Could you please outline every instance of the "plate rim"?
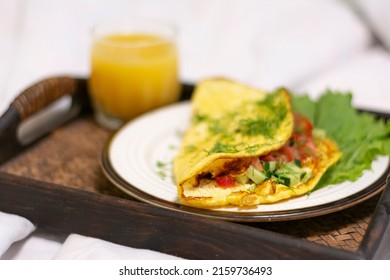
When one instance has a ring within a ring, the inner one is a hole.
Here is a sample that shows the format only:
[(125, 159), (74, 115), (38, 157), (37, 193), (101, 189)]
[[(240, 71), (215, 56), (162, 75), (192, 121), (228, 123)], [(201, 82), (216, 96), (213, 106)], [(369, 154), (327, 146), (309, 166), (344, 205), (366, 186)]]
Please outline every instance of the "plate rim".
[[(106, 177), (112, 183), (120, 190), (134, 198), (145, 203), (166, 209), (172, 210), (176, 212), (187, 213), (203, 217), (220, 219), (228, 221), (243, 222), (265, 222), (288, 221), (321, 216), (340, 211), (351, 207), (371, 198), (382, 191), (385, 188), (387, 175), (390, 174), (390, 157), (383, 174), (368, 186), (361, 190), (346, 197), (342, 198), (323, 204), (311, 206), (303, 208), (275, 211), (244, 212), (230, 211), (217, 211), (210, 209), (192, 207), (175, 202), (168, 201), (154, 196), (131, 184), (118, 173), (113, 166), (110, 159), (110, 148), (114, 140), (122, 130), (131, 125), (131, 121), (111, 135), (104, 145), (101, 155), (100, 165), (103, 172)], [(152, 113), (165, 108), (185, 103), (188, 102), (180, 102), (152, 111)]]

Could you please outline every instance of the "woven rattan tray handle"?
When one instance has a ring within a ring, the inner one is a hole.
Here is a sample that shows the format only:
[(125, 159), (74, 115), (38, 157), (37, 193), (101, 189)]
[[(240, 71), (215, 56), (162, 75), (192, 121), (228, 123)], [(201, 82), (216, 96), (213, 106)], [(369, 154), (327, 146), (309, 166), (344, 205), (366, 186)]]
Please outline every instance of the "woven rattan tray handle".
[[(86, 84), (86, 79), (64, 76), (59, 76), (42, 80), (31, 86), (18, 95), (15, 100), (11, 103), (9, 107), (0, 117), (0, 164), (5, 162), (15, 156), (52, 129), (70, 120), (89, 108), (89, 101)], [(49, 126), (45, 127), (36, 135), (27, 141), (20, 139), (19, 134), (19, 129), (24, 120), (45, 109), (52, 103), (64, 96), (71, 96), (72, 100), (70, 108), (60, 120), (54, 120), (55, 122)]]
[(74, 78), (70, 77), (53, 77), (41, 81), (33, 85), (25, 90), (15, 99), (11, 105), (19, 111), (20, 120), (23, 120), (28, 117), (33, 115), (48, 106), (48, 105), (66, 95), (73, 95), (77, 92), (78, 88), (78, 80)]

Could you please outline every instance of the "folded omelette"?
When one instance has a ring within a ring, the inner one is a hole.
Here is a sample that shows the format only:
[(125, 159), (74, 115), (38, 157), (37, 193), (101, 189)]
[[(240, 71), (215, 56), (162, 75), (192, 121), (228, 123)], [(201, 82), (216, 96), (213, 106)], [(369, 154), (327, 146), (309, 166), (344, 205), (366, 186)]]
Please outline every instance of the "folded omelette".
[(179, 198), (182, 204), (203, 208), (208, 208), (232, 205), (242, 207), (248, 207), (268, 203), (272, 203), (305, 194), (313, 189), (327, 169), (342, 156), (336, 143), (326, 137), (324, 133), (313, 133), (313, 126), (306, 118), (293, 112), (288, 91), (281, 88), (270, 94), (229, 80), (219, 79), (210, 79), (200, 82), (192, 95), (192, 117), (190, 126), (183, 136), (182, 144), (177, 155), (174, 159), (174, 172)]

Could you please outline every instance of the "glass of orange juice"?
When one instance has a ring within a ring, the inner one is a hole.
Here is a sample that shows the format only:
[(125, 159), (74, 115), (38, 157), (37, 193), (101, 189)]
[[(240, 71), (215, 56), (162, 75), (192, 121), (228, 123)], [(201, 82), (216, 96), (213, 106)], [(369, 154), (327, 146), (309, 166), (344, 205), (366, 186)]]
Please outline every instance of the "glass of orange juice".
[(88, 82), (89, 90), (95, 113), (95, 118), (98, 124), (113, 130), (118, 128), (124, 123), (136, 116), (155, 108), (177, 101), (180, 93), (180, 84), (178, 74), (178, 56), (175, 42), (177, 31), (173, 24), (163, 21), (139, 20), (126, 20), (106, 23), (96, 26), (93, 31), (93, 39), (91, 53), (91, 74)]

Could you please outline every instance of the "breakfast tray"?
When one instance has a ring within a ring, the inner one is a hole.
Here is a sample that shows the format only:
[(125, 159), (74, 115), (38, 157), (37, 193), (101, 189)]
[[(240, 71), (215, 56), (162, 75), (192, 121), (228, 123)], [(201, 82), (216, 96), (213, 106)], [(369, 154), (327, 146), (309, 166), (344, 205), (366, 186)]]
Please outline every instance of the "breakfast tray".
[[(161, 208), (138, 201), (117, 189), (104, 175), (101, 169), (101, 153), (113, 133), (96, 125), (93, 119), (85, 78), (63, 76), (50, 78), (38, 82), (20, 94), (0, 119), (0, 211), (24, 216), (39, 227), (67, 233), (74, 233), (99, 238), (123, 245), (154, 250), (190, 259), (372, 259), (389, 257), (390, 183), (383, 179), (384, 190), (359, 204), (322, 216), (290, 221), (241, 223), (203, 217)], [(27, 143), (21, 140), (21, 127), (48, 109), (54, 101), (61, 99), (65, 96), (71, 99), (71, 105), (61, 117), (51, 125), (41, 125), (42, 135)], [(183, 85), (182, 100), (189, 99), (194, 88), (190, 85)], [(376, 113), (379, 118), (390, 118), (387, 114)]]

